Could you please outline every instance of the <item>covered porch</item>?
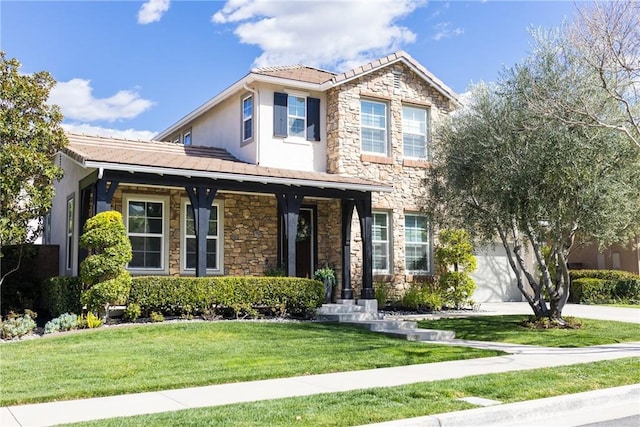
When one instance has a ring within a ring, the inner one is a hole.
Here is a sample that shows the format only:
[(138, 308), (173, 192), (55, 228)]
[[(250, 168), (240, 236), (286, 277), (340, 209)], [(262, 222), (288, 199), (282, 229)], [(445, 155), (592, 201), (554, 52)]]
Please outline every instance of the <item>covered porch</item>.
[[(166, 266), (160, 274), (179, 274), (190, 265), (189, 273), (199, 277), (212, 274), (211, 223), (222, 222), (221, 242), (217, 274), (235, 274), (241, 261), (282, 266), (288, 276), (313, 275), (313, 270), (325, 262), (335, 266), (341, 282), (339, 298), (345, 300), (374, 298), (372, 275), (372, 218), (371, 195), (373, 191), (388, 191), (392, 189), (362, 179), (331, 174), (267, 168), (240, 162), (223, 150), (203, 147), (187, 147), (171, 144), (108, 140), (83, 137), (72, 139), (65, 152), (87, 171), (78, 186), (80, 231), (88, 218), (96, 213), (112, 209), (120, 210), (127, 219), (127, 194), (135, 192), (168, 198), (167, 232), (169, 236), (178, 236), (176, 245), (169, 237), (162, 244), (171, 246)], [(360, 295), (355, 295), (352, 279), (352, 223), (358, 225), (361, 242), (359, 265), (361, 281), (356, 287), (361, 289)], [(301, 242), (299, 225), (312, 218), (309, 235), (301, 234), (309, 240), (309, 261), (301, 263), (301, 251), (307, 250)], [(183, 231), (177, 230), (188, 222), (192, 240), (185, 239)], [(238, 227), (252, 232), (250, 242), (237, 232)], [(180, 269), (169, 269), (172, 257), (179, 259)], [(186, 210), (179, 208), (188, 204), (192, 210), (185, 220)], [(260, 201), (254, 206), (246, 206), (246, 200)], [(261, 274), (253, 267), (248, 274)], [(87, 255), (78, 251), (79, 261)], [(358, 214), (358, 222), (353, 222), (354, 212)], [(253, 245), (249, 251), (246, 245)]]

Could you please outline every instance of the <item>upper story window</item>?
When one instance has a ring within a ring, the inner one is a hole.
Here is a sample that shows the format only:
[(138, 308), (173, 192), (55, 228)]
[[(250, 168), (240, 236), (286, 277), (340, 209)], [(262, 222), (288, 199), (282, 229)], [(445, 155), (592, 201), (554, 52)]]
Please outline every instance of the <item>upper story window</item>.
[(429, 112), (426, 108), (422, 108), (404, 105), (402, 111), (403, 153), (405, 157), (410, 157), (424, 159), (428, 157)]
[(190, 146), (192, 142), (191, 137), (191, 130), (187, 131), (183, 134), (183, 144), (186, 146)]
[(242, 99), (242, 141), (245, 142), (251, 140), (253, 137), (253, 96), (250, 95)]
[(302, 97), (289, 95), (288, 98), (288, 135), (291, 137), (298, 137), (303, 138), (305, 137), (306, 121), (306, 98)]
[(306, 97), (298, 94), (276, 93), (274, 95), (274, 136), (279, 137), (305, 139), (308, 141), (320, 141), (320, 100), (316, 98)]
[(388, 138), (387, 117), (387, 104), (382, 102), (367, 100), (361, 100), (361, 148), (363, 152), (387, 155), (388, 151), (387, 136)]

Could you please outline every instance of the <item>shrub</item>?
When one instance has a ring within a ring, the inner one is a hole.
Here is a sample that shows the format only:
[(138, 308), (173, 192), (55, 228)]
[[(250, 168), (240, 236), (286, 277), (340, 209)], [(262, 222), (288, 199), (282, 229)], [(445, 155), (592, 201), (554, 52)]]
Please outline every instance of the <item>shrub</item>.
[(613, 270), (575, 270), (571, 272), (571, 283), (569, 301), (574, 303), (593, 304), (616, 303), (629, 303), (636, 304), (640, 302), (640, 276), (634, 274), (629, 272)]
[(418, 282), (413, 282), (403, 297), (401, 302), (402, 306), (409, 309), (430, 311), (442, 309), (444, 300), (443, 296), (438, 287), (434, 283)]
[(475, 283), (469, 274), (476, 269), (476, 259), (473, 253), (473, 246), (469, 235), (464, 229), (445, 229), (440, 231), (438, 244), (435, 250), (435, 256), (438, 268), (438, 290), (434, 293), (440, 297), (443, 305), (459, 308), (465, 305), (473, 305), (471, 298), (476, 287)]
[(390, 291), (390, 285), (384, 282), (378, 282), (374, 284), (374, 296), (377, 301), (378, 307), (385, 307), (389, 299)]
[(29, 310), (25, 310), (25, 313), (21, 316), (12, 312), (9, 313), (3, 321), (0, 317), (0, 338), (7, 340), (16, 339), (28, 334), (34, 330), (36, 326), (34, 319), (37, 317), (37, 314)]
[(80, 245), (88, 250), (90, 254), (80, 265), (80, 271), (83, 282), (88, 289), (82, 294), (82, 302), (92, 310), (103, 310), (108, 313), (108, 305), (124, 304), (127, 299), (131, 285), (131, 277), (125, 269), (126, 264), (132, 259), (132, 251), (121, 214), (115, 211), (102, 212), (87, 220), (80, 241)]
[(133, 277), (128, 304), (139, 304), (142, 314), (146, 316), (154, 311), (167, 315), (196, 315), (215, 313), (219, 314), (241, 316), (245, 315), (256, 316), (259, 310), (279, 315), (289, 314), (297, 316), (308, 316), (313, 310), (321, 305), (324, 297), (324, 285), (319, 281), (300, 278), (278, 277), (207, 277), (197, 278), (160, 276)]
[(68, 313), (64, 313), (58, 317), (53, 319), (45, 324), (44, 331), (45, 334), (63, 331), (68, 331), (73, 329), (77, 329), (79, 323), (77, 315)]
[(450, 272), (442, 273), (439, 280), (439, 287), (444, 297), (444, 301), (447, 305), (451, 305), (457, 308), (460, 308), (465, 305), (472, 305), (473, 303), (471, 298), (476, 287), (472, 278), (466, 272), (451, 271)]
[(134, 321), (138, 319), (141, 315), (142, 314), (140, 305), (137, 303), (130, 303), (125, 310), (124, 314), (124, 318), (127, 320)]
[(82, 287), (82, 282), (79, 277), (63, 276), (54, 277), (44, 281), (43, 286), (43, 300), (45, 308), (53, 318), (65, 313), (70, 312), (78, 313), (82, 311), (81, 297)]
[(165, 319), (163, 314), (153, 311), (150, 314), (150, 318), (152, 321), (153, 322), (163, 322)]

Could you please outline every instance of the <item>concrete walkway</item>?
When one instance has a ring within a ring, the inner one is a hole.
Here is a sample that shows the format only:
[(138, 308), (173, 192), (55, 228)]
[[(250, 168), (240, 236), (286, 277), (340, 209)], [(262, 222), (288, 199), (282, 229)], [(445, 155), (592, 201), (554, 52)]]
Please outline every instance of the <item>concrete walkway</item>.
[[(377, 387), (387, 387), (493, 373), (506, 372), (567, 365), (640, 356), (640, 342), (567, 349), (507, 345), (473, 341), (449, 340), (446, 344), (498, 349), (511, 353), (506, 356), (357, 371), (238, 383), (87, 399), (5, 407), (0, 408), (0, 423), (3, 427), (24, 426), (47, 426), (66, 423), (180, 410), (192, 408), (217, 406), (236, 403), (355, 390)], [(609, 400), (621, 402), (622, 396), (631, 401), (631, 410), (640, 395), (640, 387), (630, 390), (625, 389)], [(449, 425), (466, 425), (481, 415), (470, 413), (474, 418), (465, 418), (459, 412), (456, 418), (449, 414)], [(431, 418), (427, 421), (412, 420), (418, 424), (409, 424), (410, 420), (399, 421), (394, 425), (427, 425), (435, 419), (440, 423), (446, 418)], [(631, 317), (640, 322), (640, 309), (609, 309), (613, 318), (627, 314), (615, 314), (619, 310), (635, 310)], [(552, 404), (548, 407), (566, 410), (567, 405)], [(600, 395), (584, 398), (590, 401), (612, 391), (602, 391)], [(472, 411), (495, 410), (496, 406)], [(509, 405), (499, 405), (507, 413)], [(589, 317), (589, 313), (582, 313), (581, 317)], [(510, 412), (523, 410), (517, 407)], [(509, 304), (508, 309), (517, 309)], [(636, 406), (640, 414), (640, 403)], [(548, 408), (544, 414), (550, 415)], [(502, 421), (509, 419), (503, 415)], [(481, 310), (488, 309), (484, 304)]]

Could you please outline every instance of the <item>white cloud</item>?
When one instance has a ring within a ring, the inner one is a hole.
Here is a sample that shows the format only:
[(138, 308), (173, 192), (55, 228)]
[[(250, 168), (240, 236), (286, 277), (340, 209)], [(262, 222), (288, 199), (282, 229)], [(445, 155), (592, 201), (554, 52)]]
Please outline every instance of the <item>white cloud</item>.
[(153, 131), (139, 130), (131, 129), (121, 130), (91, 125), (87, 123), (63, 123), (61, 126), (67, 131), (73, 133), (95, 136), (110, 137), (134, 140), (140, 140), (149, 141), (158, 133)]
[(464, 29), (460, 27), (452, 28), (450, 22), (443, 22), (438, 24), (433, 27), (437, 32), (431, 37), (435, 40), (438, 41), (445, 38), (449, 38), (457, 36), (464, 34)]
[(300, 63), (321, 68), (344, 70), (400, 49), (404, 45), (415, 41), (416, 35), (407, 28), (396, 24), (397, 20), (412, 13), (416, 8), (424, 5), (425, 1), (405, 0), (378, 0), (306, 1), (228, 0), (224, 7), (212, 16), (212, 22), (219, 24), (231, 24), (236, 26), (234, 32), (242, 43), (259, 46), (263, 52), (254, 62), (255, 66), (296, 64)]
[(49, 104), (58, 104), (65, 118), (72, 120), (88, 121), (103, 120), (111, 122), (121, 119), (132, 119), (155, 105), (152, 101), (141, 98), (137, 91), (129, 90), (122, 90), (107, 98), (94, 98), (92, 94), (93, 90), (89, 80), (75, 78), (67, 82), (58, 82), (49, 95)]
[(142, 5), (138, 12), (137, 20), (139, 24), (147, 24), (160, 21), (160, 20), (163, 15), (169, 8), (170, 4), (170, 0), (149, 0)]

